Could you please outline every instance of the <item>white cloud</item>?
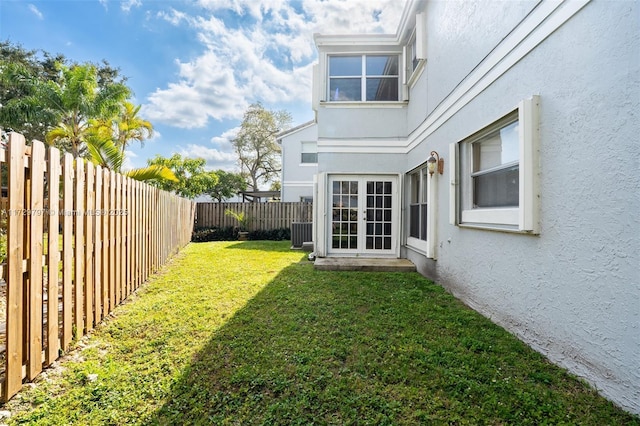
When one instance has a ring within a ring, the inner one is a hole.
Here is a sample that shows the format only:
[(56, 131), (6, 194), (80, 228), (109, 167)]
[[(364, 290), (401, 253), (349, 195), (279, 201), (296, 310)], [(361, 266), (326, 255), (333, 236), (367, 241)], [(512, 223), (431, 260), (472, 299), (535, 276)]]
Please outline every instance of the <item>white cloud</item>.
[(121, 4), (121, 10), (127, 13), (134, 7), (140, 7), (142, 4), (141, 0), (123, 0)]
[[(173, 9), (156, 16), (174, 26), (187, 25), (197, 32), (197, 41), (202, 44), (203, 52), (200, 56), (185, 62), (178, 60), (178, 79), (164, 88), (159, 88), (150, 95), (144, 108), (145, 116), (152, 120), (183, 128), (197, 128), (206, 126), (210, 119), (240, 119), (247, 106), (254, 101), (260, 101), (268, 105), (311, 101), (311, 69), (316, 53), (313, 41), (313, 33), (342, 33), (379, 32), (394, 33), (405, 3), (397, 0), (293, 0), (286, 2), (282, 0), (199, 0), (198, 4), (207, 12), (198, 17)], [(220, 17), (224, 9), (242, 17), (242, 24), (226, 23)]]
[(188, 17), (185, 13), (178, 11), (172, 8), (168, 12), (162, 11), (158, 12), (157, 17), (166, 21), (170, 23), (175, 26), (179, 25), (182, 21), (188, 21)]
[(138, 157), (138, 155), (134, 153), (135, 152), (129, 150), (125, 150), (125, 156), (121, 169), (125, 171), (134, 169), (135, 167), (132, 159)]
[(143, 114), (148, 120), (166, 123), (182, 128), (198, 128), (206, 126), (209, 119), (240, 118), (247, 105), (245, 97), (235, 80), (233, 70), (227, 67), (223, 60), (211, 52), (207, 52), (194, 61), (185, 63), (178, 63), (180, 80), (175, 83), (170, 83), (166, 89), (158, 89), (148, 97), (149, 103), (143, 107)]
[(232, 171), (236, 169), (237, 157), (234, 152), (225, 152), (215, 148), (211, 148), (201, 145), (189, 144), (186, 148), (182, 148), (180, 153), (183, 157), (196, 158), (202, 158), (206, 160), (205, 169), (212, 170), (222, 169), (226, 171)]
[(40, 10), (33, 4), (28, 4), (28, 7), (31, 12), (40, 20), (44, 20), (44, 16)]
[(219, 136), (211, 137), (211, 143), (215, 146), (226, 149), (228, 151), (233, 151), (233, 146), (232, 148), (231, 142), (237, 135), (241, 127), (235, 127), (224, 132)]

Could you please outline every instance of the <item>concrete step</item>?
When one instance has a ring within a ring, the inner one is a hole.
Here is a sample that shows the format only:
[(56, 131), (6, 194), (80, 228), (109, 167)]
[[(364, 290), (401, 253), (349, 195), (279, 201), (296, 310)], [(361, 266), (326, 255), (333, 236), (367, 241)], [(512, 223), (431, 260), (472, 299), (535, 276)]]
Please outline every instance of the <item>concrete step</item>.
[(314, 268), (319, 270), (350, 271), (364, 271), (387, 272), (412, 272), (416, 271), (415, 265), (410, 261), (406, 259), (376, 258), (370, 258), (330, 257), (328, 258), (316, 258), (314, 264)]

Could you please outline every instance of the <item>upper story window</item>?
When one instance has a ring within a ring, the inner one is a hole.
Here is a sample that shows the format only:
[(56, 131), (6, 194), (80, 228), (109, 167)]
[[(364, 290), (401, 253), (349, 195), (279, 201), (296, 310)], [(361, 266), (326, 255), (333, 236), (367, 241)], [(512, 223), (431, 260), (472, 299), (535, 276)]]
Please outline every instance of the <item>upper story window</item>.
[(359, 55), (357, 56), (329, 56), (329, 94), (328, 99), (333, 102), (348, 101), (399, 101), (399, 55)]
[(317, 143), (312, 141), (306, 142), (307, 141), (301, 143), (301, 163), (308, 164), (313, 164), (317, 163)]

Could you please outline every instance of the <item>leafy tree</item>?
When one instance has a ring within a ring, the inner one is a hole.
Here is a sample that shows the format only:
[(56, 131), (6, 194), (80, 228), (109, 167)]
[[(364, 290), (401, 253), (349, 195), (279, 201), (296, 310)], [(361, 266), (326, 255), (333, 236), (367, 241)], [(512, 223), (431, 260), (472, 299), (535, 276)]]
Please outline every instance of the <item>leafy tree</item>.
[(253, 103), (245, 113), (238, 133), (232, 143), (238, 156), (241, 173), (247, 178), (249, 187), (253, 190), (257, 190), (260, 183), (268, 183), (278, 176), (281, 170), (280, 157), (280, 149), (276, 141), (276, 134), (289, 127), (292, 119), (290, 114), (283, 110), (274, 112), (267, 110), (259, 103)]
[(246, 191), (247, 184), (244, 178), (240, 174), (232, 173), (221, 170), (217, 170), (216, 173), (218, 177), (218, 182), (213, 186), (207, 189), (206, 193), (213, 199), (217, 200), (218, 202), (222, 202), (227, 199), (232, 197), (242, 191)]
[(44, 140), (44, 136), (47, 130), (55, 124), (53, 117), (45, 117), (41, 115), (35, 120), (26, 120), (26, 107), (22, 101), (26, 97), (31, 96), (34, 92), (33, 88), (36, 81), (44, 81), (47, 77), (47, 73), (41, 63), (37, 61), (36, 51), (26, 51), (20, 46), (15, 46), (7, 42), (0, 42), (0, 127), (12, 131), (17, 131), (23, 134), (28, 141), (35, 139)]
[(173, 154), (170, 158), (166, 158), (159, 155), (148, 161), (149, 166), (165, 166), (173, 172), (178, 181), (159, 181), (152, 184), (162, 189), (173, 192), (181, 196), (188, 198), (194, 198), (204, 193), (210, 188), (214, 187), (218, 181), (217, 173), (204, 170), (205, 160), (200, 158), (195, 159), (183, 157), (179, 154)]
[[(25, 50), (22, 46), (13, 44), (8, 41), (0, 41), (0, 127), (22, 133), (28, 141), (35, 139), (45, 141), (47, 132), (61, 123), (61, 114), (45, 102), (48, 97), (42, 97), (41, 91), (49, 82), (59, 85), (64, 85), (63, 78), (65, 74), (60, 71), (61, 65), (71, 69), (78, 64), (71, 64), (62, 54), (52, 55), (45, 51)], [(108, 62), (104, 61), (98, 65), (84, 64), (96, 68), (97, 78), (97, 90), (102, 93), (108, 92), (111, 85), (124, 86), (126, 78), (121, 76), (118, 68), (111, 67)]]

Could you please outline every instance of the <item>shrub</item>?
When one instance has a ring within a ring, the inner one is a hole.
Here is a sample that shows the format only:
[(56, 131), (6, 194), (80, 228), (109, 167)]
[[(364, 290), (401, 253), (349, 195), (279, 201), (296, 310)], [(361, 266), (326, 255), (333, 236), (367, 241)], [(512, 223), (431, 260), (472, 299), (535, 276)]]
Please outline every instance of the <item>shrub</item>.
[[(199, 228), (194, 230), (191, 241), (194, 242), (221, 241), (233, 241), (238, 239), (239, 227), (213, 227), (211, 228)], [(258, 230), (249, 232), (248, 237), (249, 240), (269, 240), (273, 241), (290, 240), (291, 237), (290, 228), (278, 228), (280, 229), (264, 230)]]
[(251, 240), (269, 240), (273, 241), (290, 240), (291, 236), (290, 229), (288, 228), (277, 228), (279, 229), (265, 230), (258, 230), (249, 232), (248, 239)]
[(191, 242), (225, 241), (229, 241), (236, 240), (238, 232), (237, 228), (231, 227), (214, 227), (212, 228), (203, 228), (195, 229), (192, 235)]

